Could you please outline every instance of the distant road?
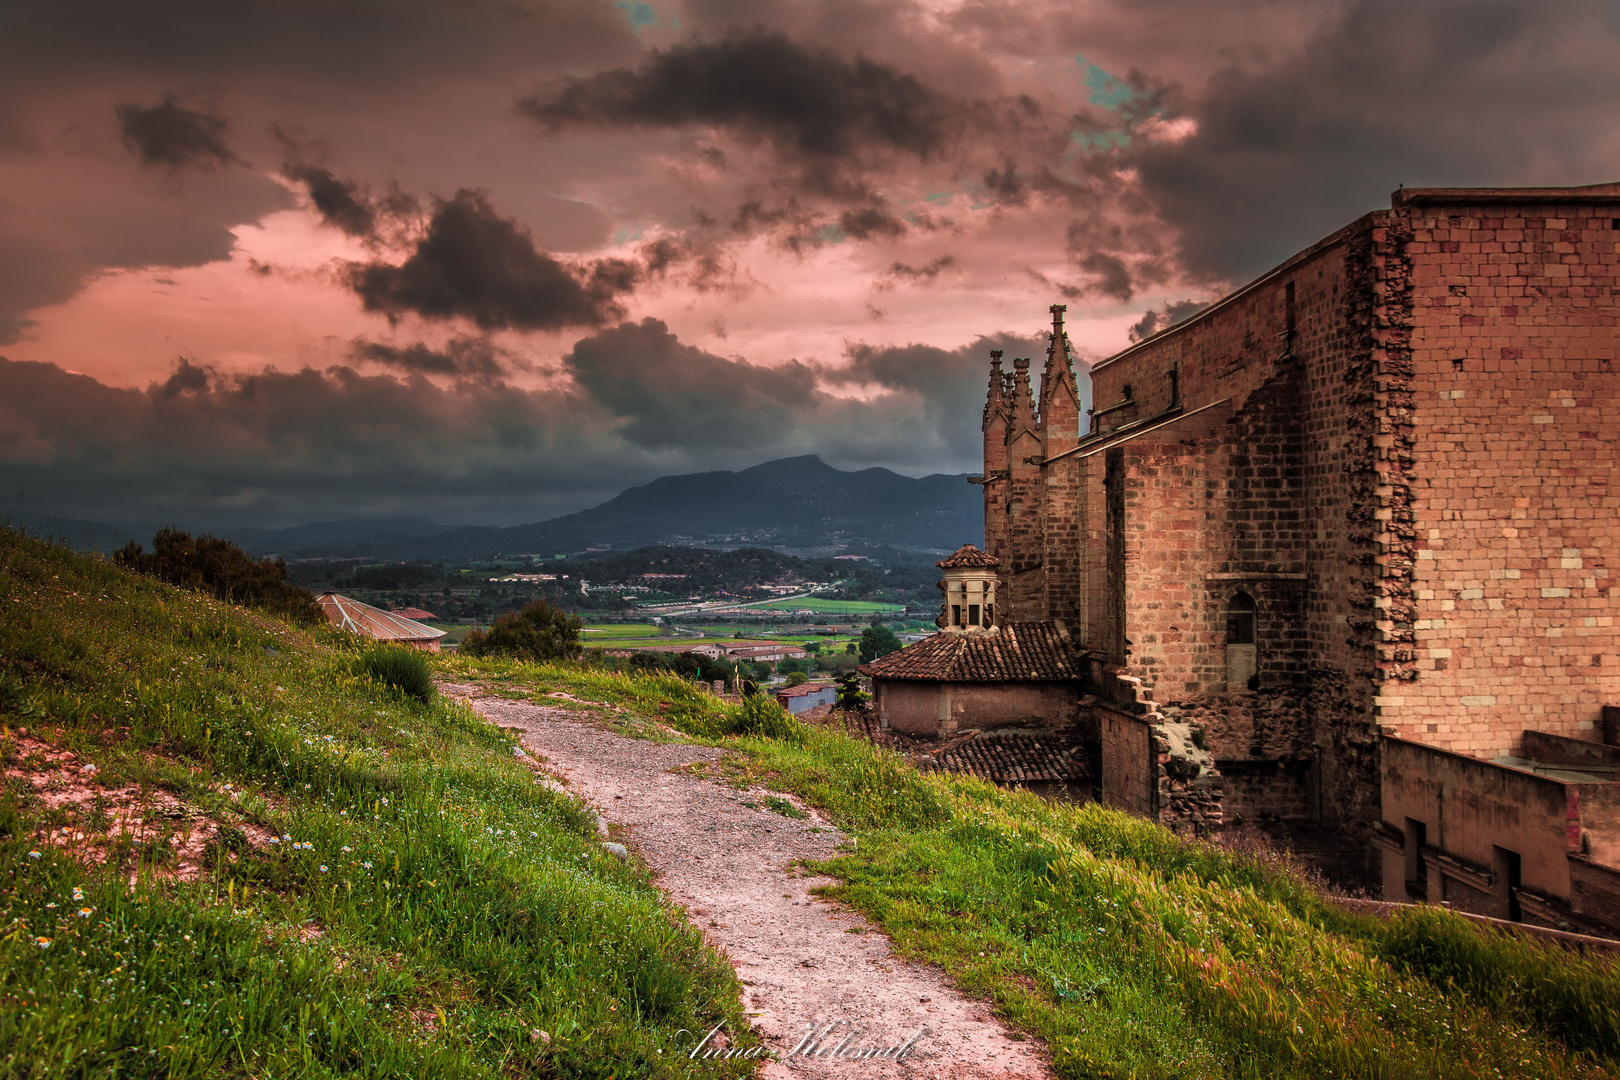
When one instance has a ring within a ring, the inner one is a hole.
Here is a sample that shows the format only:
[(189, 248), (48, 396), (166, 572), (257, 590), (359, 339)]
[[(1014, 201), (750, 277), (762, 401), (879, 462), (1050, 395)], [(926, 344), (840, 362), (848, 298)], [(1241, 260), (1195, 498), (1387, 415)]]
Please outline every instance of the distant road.
[(807, 592), (802, 594), (773, 597), (765, 600), (748, 602), (733, 602), (711, 601), (683, 607), (658, 610), (654, 612), (647, 608), (642, 609), (661, 618), (688, 616), (698, 614), (721, 614), (726, 612), (757, 608), (788, 601), (808, 599), (814, 596), (814, 592)]

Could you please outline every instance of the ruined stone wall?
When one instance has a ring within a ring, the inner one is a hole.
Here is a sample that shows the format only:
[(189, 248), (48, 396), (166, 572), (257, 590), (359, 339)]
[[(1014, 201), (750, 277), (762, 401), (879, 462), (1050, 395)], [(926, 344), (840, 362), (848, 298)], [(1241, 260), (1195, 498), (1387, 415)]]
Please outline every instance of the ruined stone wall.
[[(1109, 604), (1090, 592), (1087, 627), (1104, 626), (1121, 606), (1131, 649), (1128, 668), (1158, 704), (1187, 707), (1207, 731), (1217, 760), (1236, 764), (1225, 790), (1248, 813), (1302, 814), (1359, 830), (1377, 818), (1377, 744), (1372, 712), (1379, 646), (1378, 471), (1374, 354), (1384, 271), (1371, 235), (1385, 215), (1371, 215), (1322, 242), (1191, 323), (1129, 350), (1092, 371), (1097, 402), (1123, 399), (1126, 384), (1141, 416), (1186, 417), (1087, 461), (1112, 460), (1109, 510), (1101, 529), (1111, 570)], [(1256, 680), (1267, 732), (1256, 740), (1253, 703), (1231, 679), (1226, 641), (1228, 608), (1241, 592), (1256, 602)], [(1227, 401), (1220, 424), (1199, 426), (1196, 410)]]
[(1524, 729), (1601, 739), (1601, 705), (1620, 700), (1620, 652), (1615, 619), (1620, 613), (1620, 367), (1620, 200), (1609, 204), (1416, 205), (1407, 207), (1412, 284), (1412, 322), (1406, 415), (1384, 435), (1388, 453), (1410, 459), (1411, 639), (1393, 665), (1378, 703), (1386, 733), (1487, 758), (1512, 751)]

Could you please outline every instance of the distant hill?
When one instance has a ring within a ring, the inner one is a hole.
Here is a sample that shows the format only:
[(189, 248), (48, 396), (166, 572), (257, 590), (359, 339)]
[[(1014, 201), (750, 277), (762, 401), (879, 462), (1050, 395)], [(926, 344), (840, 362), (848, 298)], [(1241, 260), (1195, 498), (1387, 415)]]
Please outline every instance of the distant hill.
[(880, 467), (845, 473), (813, 456), (777, 460), (737, 472), (719, 471), (666, 477), (627, 490), (600, 506), (534, 524), (509, 527), (465, 527), (433, 532), (424, 521), (408, 532), (397, 525), (387, 535), (337, 536), (335, 526), (321, 526), (327, 534), (315, 539), (305, 529), (243, 534), (238, 542), (259, 551), (276, 551), (288, 557), (355, 556), (383, 559), (464, 560), (506, 555), (552, 556), (598, 548), (626, 549), (654, 544), (767, 547), (806, 550), (858, 549), (882, 546), (913, 551), (949, 551), (966, 542), (982, 542), (982, 495), (960, 475), (937, 474), (913, 479)]

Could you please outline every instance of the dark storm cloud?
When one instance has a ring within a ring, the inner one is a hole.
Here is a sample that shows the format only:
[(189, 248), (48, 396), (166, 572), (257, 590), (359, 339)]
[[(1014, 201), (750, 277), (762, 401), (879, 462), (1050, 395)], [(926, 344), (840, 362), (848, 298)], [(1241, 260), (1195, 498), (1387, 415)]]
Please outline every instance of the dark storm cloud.
[(698, 42), (653, 51), (640, 65), (565, 79), (520, 102), (520, 109), (552, 131), (572, 126), (676, 127), (690, 125), (717, 125), (767, 138), (779, 150), (807, 159), (838, 159), (861, 147), (875, 145), (926, 157), (942, 148), (954, 121), (952, 103), (909, 74), (860, 56), (846, 57), (793, 40), (778, 32), (753, 31), (710, 42)]
[(1093, 251), (1080, 258), (1078, 264), (1080, 269), (1092, 275), (1090, 290), (1123, 302), (1131, 299), (1135, 292), (1130, 271), (1123, 260), (1115, 255), (1099, 251)]
[(65, 79), (82, 78), (85, 71), (142, 70), (197, 78), (238, 77), (259, 72), (375, 87), (379, 79), (403, 81), (462, 70), (533, 70), (534, 64), (598, 63), (624, 57), (638, 46), (631, 26), (611, 5), (584, 0), (547, 0), (543, 3), (444, 3), (439, 0), (287, 0), (273, 5), (199, 0), (144, 0), (136, 5), (121, 0), (7, 0), (5, 33), (0, 35), (0, 67)]
[(528, 230), (514, 219), (497, 214), (482, 191), (462, 190), (449, 200), (438, 199), (425, 233), (402, 265), (383, 262), (350, 263), (343, 277), (367, 310), (386, 314), (392, 321), (410, 313), (432, 320), (467, 319), (485, 331), (500, 329), (544, 330), (601, 324), (624, 313), (615, 297), (635, 286), (640, 268), (622, 260), (602, 260), (583, 268), (568, 267), (537, 248)]
[(648, 475), (637, 454), (625, 453), (605, 430), (608, 420), (570, 390), (527, 390), (488, 380), (461, 380), (442, 388), (419, 376), (363, 375), (348, 367), (231, 375), (195, 361), (181, 361), (168, 379), (142, 390), (112, 387), (48, 364), (0, 360), (0, 467), (8, 498), (20, 489), (71, 517), (173, 514), (289, 523), (320, 514), (345, 516), (392, 509), (493, 516), (500, 506), (521, 501), (535, 517), (547, 505), (564, 512), (616, 491), (624, 472)]
[(1183, 111), (1199, 123), (1190, 139), (1137, 147), (1128, 155), (1164, 217), (1181, 232), (1184, 256), (1193, 274), (1240, 281), (1370, 210), (1385, 206), (1396, 187), (1588, 183), (1615, 179), (1612, 137), (1615, 103), (1620, 97), (1620, 21), (1612, 4), (1592, 0), (1561, 5), (1555, 18), (1540, 6), (1496, 0), (1411, 4), (1388, 0), (1362, 0), (1337, 8), (1304, 46), (1233, 64), (1187, 95)]
[(179, 104), (174, 95), (166, 95), (161, 103), (148, 107), (130, 103), (119, 105), (115, 110), (124, 143), (144, 164), (166, 166), (172, 170), (191, 167), (208, 171), (217, 166), (243, 162), (225, 143), (226, 120), (210, 113), (189, 109)]
[(1151, 308), (1129, 329), (1129, 340), (1133, 343), (1151, 336), (1160, 331), (1180, 323), (1208, 307), (1207, 303), (1191, 300), (1185, 300), (1167, 304), (1163, 311)]
[(375, 234), (377, 214), (370, 201), (361, 191), (356, 183), (338, 177), (328, 170), (318, 166), (290, 162), (283, 166), (282, 172), (287, 178), (305, 186), (315, 207), (327, 223), (354, 237), (369, 238)]
[(408, 373), (435, 374), (487, 379), (505, 374), (508, 366), (490, 340), (479, 338), (454, 338), (445, 347), (436, 349), (420, 342), (401, 347), (359, 339), (350, 343), (349, 355), (353, 360), (377, 363)]
[(633, 443), (651, 449), (700, 445), (720, 447), (770, 447), (792, 432), (795, 414), (810, 411), (821, 399), (813, 369), (794, 360), (773, 368), (721, 357), (680, 342), (661, 320), (648, 318), (638, 323), (625, 323), (579, 341), (564, 360), (564, 366), (581, 388), (624, 423), (619, 434)]
[[(6, 493), (30, 492), (67, 517), (202, 520), (281, 525), (333, 516), (406, 511), (453, 520), (523, 522), (573, 510), (663, 474), (752, 465), (776, 457), (816, 452), (843, 468), (880, 464), (914, 473), (967, 470), (978, 466), (978, 424), (989, 348), (1037, 356), (1041, 341), (1006, 335), (978, 340), (961, 349), (855, 346), (839, 368), (794, 361), (769, 366), (716, 355), (680, 342), (660, 321), (615, 326), (579, 341), (564, 362), (563, 378), (526, 390), (488, 370), (509, 361), (485, 341), (459, 338), (442, 348), (351, 342), (353, 359), (389, 365), (395, 372), (367, 375), (351, 366), (233, 374), (194, 359), (180, 359), (167, 377), (142, 390), (113, 387), (49, 364), (0, 361), (0, 477)], [(859, 399), (830, 394), (829, 390), (861, 386)], [(437, 385), (426, 374), (453, 376)]]
[(935, 280), (941, 272), (954, 265), (957, 259), (951, 255), (941, 255), (919, 267), (896, 261), (877, 280), (875, 287), (883, 291), (891, 290), (903, 281), (915, 284), (928, 284)]

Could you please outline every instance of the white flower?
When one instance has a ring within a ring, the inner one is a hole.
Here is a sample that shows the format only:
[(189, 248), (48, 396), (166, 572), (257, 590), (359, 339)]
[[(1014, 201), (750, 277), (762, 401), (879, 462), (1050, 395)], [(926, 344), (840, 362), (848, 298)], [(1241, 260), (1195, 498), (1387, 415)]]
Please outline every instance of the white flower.
[(272, 844), (280, 845), (281, 841), (279, 837), (272, 836), (268, 841)]
[(37, 850), (29, 851), (28, 857), (37, 860), (41, 858), (41, 853)]
[(352, 848), (346, 845), (341, 848), (342, 852), (347, 853), (351, 852)]
[(58, 905), (54, 902), (49, 902), (44, 906), (48, 909), (55, 909)]
[(80, 918), (89, 918), (94, 912), (94, 907), (84, 907), (79, 909), (78, 914)]
[(326, 865), (322, 864), (319, 868), (319, 871), (323, 873), (327, 872), (328, 869)]
[(363, 868), (369, 869), (372, 868), (372, 862), (366, 861), (362, 863)]
[(41, 948), (49, 948), (52, 943), (52, 939), (47, 937), (40, 937), (36, 939), (36, 944)]

